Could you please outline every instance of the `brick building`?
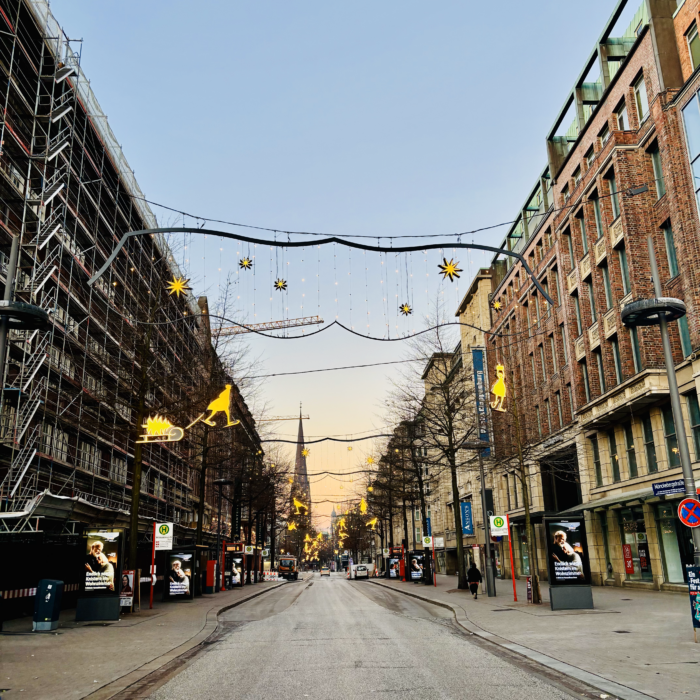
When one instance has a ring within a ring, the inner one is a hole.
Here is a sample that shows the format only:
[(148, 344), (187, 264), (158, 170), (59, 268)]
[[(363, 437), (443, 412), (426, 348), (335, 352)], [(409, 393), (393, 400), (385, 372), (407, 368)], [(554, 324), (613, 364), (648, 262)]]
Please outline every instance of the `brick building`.
[[(698, 398), (700, 327), (700, 237), (695, 169), (700, 168), (700, 53), (698, 0), (644, 0), (627, 29), (616, 27), (627, 2), (619, 1), (547, 137), (547, 164), (501, 247), (523, 254), (555, 304), (548, 305), (519, 264), (503, 254), (495, 256), (491, 337), (488, 347), (489, 368), (503, 362), (526, 446), (527, 486), (533, 521), (555, 514), (585, 513), (593, 583), (673, 589), (683, 584), (685, 565), (692, 563), (692, 541), (675, 517), (676, 497), (655, 496), (651, 485), (682, 478), (658, 327), (631, 330), (622, 325), (619, 311), (631, 301), (653, 297), (647, 239), (651, 236), (659, 264), (664, 296), (684, 299), (689, 313), (669, 328), (696, 478), (700, 471), (700, 409)], [(522, 485), (514, 477), (514, 415), (494, 413), (495, 455), (494, 477), (500, 509), (509, 511), (515, 524), (516, 572), (530, 573), (529, 549), (523, 528)], [(543, 529), (536, 525), (540, 574), (545, 575)]]

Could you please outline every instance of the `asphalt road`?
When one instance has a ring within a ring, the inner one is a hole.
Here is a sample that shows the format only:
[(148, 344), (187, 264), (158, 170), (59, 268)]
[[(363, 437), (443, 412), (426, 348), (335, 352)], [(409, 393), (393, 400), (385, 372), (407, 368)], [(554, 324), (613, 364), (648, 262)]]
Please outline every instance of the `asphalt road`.
[(547, 679), (477, 645), (455, 627), (450, 611), (387, 590), (367, 582), (350, 582), (341, 573), (327, 577), (313, 576), (310, 580), (291, 583), (220, 615), (220, 640), (149, 697), (153, 700), (192, 698), (199, 700), (321, 698), (345, 700), (370, 697), (430, 700), (434, 698), (513, 700), (563, 700), (581, 696), (549, 683)]

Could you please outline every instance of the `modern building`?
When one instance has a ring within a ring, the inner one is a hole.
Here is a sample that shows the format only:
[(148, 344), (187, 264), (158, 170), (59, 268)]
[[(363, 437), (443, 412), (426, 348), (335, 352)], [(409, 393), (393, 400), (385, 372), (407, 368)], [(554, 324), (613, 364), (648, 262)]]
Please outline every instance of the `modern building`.
[[(689, 313), (669, 327), (695, 476), (700, 475), (700, 410), (697, 391), (700, 374), (699, 263), (697, 158), (700, 153), (700, 1), (643, 0), (628, 28), (617, 26), (628, 2), (620, 0), (593, 47), (547, 137), (547, 161), (501, 247), (521, 254), (554, 304), (549, 305), (520, 262), (502, 252), (493, 259), (492, 325), (487, 346), (489, 368), (504, 365), (510, 411), (494, 414), (494, 478), (498, 506), (509, 513), (514, 524), (517, 575), (531, 573), (530, 548), (523, 528), (525, 495), (530, 501), (530, 516), (535, 521), (540, 576), (545, 576), (543, 517), (585, 515), (593, 583), (684, 590), (685, 565), (692, 563), (692, 541), (675, 515), (679, 493), (659, 494), (658, 485), (682, 478), (674, 424), (658, 327), (630, 330), (622, 324), (620, 312), (631, 301), (653, 297), (647, 241), (651, 239), (659, 265), (664, 296), (683, 299)], [(518, 479), (516, 410), (526, 466), (525, 481)]]

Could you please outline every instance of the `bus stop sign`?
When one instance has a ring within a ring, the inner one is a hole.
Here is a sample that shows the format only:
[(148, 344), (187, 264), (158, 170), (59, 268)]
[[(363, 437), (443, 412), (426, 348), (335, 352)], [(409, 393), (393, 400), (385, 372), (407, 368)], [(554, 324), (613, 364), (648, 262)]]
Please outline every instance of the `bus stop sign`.
[(681, 501), (678, 508), (678, 516), (682, 523), (689, 527), (694, 528), (700, 526), (700, 501), (690, 498), (686, 498)]

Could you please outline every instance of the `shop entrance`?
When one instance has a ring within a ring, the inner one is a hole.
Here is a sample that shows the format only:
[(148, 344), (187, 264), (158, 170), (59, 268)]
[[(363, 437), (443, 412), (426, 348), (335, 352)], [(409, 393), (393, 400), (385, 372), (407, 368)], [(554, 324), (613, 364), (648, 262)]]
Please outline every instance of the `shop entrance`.
[(661, 547), (665, 581), (669, 583), (675, 583), (682, 584), (687, 583), (687, 577), (686, 566), (694, 565), (693, 556), (693, 546), (691, 529), (682, 525), (678, 520), (676, 513), (679, 501), (671, 503), (662, 503), (657, 506), (656, 512), (660, 543)]
[(625, 561), (626, 580), (637, 581), (649, 581), (653, 580), (643, 508), (640, 506), (620, 511), (620, 522), (623, 547), (623, 557)]

